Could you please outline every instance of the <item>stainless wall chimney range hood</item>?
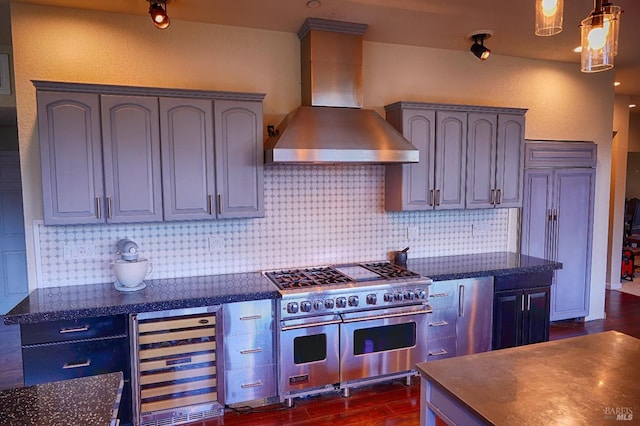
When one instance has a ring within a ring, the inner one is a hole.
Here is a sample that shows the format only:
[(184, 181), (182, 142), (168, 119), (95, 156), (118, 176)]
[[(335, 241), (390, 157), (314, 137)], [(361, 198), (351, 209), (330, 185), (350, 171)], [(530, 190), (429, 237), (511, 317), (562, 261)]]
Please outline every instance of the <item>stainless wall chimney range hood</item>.
[(287, 115), (265, 143), (265, 163), (410, 163), (419, 161), (418, 150), (385, 120), (373, 110), (363, 109), (362, 80), (362, 39), (368, 25), (313, 18), (307, 18), (298, 32), (301, 49), (302, 106)]

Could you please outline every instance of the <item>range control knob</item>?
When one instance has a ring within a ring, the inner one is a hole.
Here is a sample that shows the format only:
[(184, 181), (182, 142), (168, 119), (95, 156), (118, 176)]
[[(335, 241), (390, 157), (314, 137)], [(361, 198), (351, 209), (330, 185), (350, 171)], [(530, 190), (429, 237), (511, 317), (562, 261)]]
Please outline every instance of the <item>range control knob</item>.
[(322, 300), (317, 299), (313, 301), (313, 306), (315, 310), (321, 310), (324, 306), (324, 304)]
[(335, 304), (333, 299), (326, 299), (324, 302), (324, 307), (327, 309), (333, 309)]
[(414, 300), (416, 296), (416, 295), (413, 291), (409, 290), (405, 292), (404, 296), (405, 300)]
[(350, 307), (357, 307), (359, 304), (359, 300), (358, 296), (350, 296), (348, 300), (348, 303)]
[(294, 314), (298, 312), (298, 303), (294, 302), (291, 302), (287, 304), (287, 312), (290, 314)]
[(347, 305), (347, 299), (344, 297), (340, 297), (336, 298), (336, 307), (341, 308), (345, 308)]
[(366, 303), (369, 305), (375, 305), (377, 302), (377, 298), (376, 294), (368, 294), (366, 297)]
[(393, 294), (389, 293), (385, 293), (383, 297), (384, 301), (387, 302), (392, 302), (393, 300)]
[(402, 301), (403, 299), (403, 294), (401, 292), (398, 292), (394, 293), (394, 300), (398, 301)]
[(422, 289), (416, 289), (415, 294), (416, 294), (416, 298), (421, 299), (425, 299), (426, 297), (426, 292)]
[(300, 304), (300, 310), (303, 312), (311, 312), (312, 308), (312, 305), (310, 301), (302, 301)]

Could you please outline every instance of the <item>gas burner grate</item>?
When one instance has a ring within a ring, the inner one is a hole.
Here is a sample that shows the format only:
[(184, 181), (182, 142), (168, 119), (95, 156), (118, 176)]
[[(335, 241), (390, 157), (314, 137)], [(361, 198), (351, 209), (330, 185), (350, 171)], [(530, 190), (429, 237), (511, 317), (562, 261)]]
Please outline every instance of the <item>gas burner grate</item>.
[(377, 263), (365, 263), (360, 265), (373, 272), (379, 274), (383, 278), (389, 279), (412, 278), (416, 278), (421, 276), (416, 273), (403, 268), (397, 265), (391, 263), (385, 262), (379, 262)]
[(328, 267), (315, 267), (317, 268), (295, 269), (266, 272), (265, 275), (281, 289), (289, 289), (302, 288), (316, 286), (321, 286), (350, 283), (354, 281), (351, 278), (332, 268)]

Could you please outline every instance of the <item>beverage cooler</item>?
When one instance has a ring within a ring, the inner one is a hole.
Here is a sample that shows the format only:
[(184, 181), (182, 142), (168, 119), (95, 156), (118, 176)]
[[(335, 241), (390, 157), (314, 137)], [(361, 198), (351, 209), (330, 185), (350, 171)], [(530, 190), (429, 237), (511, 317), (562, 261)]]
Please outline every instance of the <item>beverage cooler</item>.
[(217, 374), (225, 370), (218, 365), (218, 350), (220, 343), (219, 320), (220, 306), (204, 307), (142, 313), (131, 316), (132, 356), (133, 371), (132, 384), (134, 399), (134, 421), (141, 426), (175, 425), (223, 415), (224, 409), (222, 404), (223, 374)]

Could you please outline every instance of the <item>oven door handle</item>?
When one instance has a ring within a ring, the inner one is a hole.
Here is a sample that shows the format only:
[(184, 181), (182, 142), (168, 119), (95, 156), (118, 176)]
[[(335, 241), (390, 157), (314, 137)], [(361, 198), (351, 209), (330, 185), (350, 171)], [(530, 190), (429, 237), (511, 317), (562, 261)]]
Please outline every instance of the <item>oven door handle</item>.
[(429, 314), (433, 312), (429, 305), (421, 305), (421, 309), (407, 310), (398, 311), (379, 314), (367, 315), (362, 315), (358, 316), (350, 317), (349, 318), (350, 314), (341, 314), (343, 318), (343, 322), (346, 323), (362, 322), (363, 321), (383, 319), (399, 317), (405, 316), (418, 315)]
[(286, 331), (299, 329), (306, 328), (338, 324), (342, 323), (342, 319), (335, 319), (326, 321), (321, 321), (306, 323), (308, 322), (294, 324), (290, 325), (284, 325), (285, 323), (283, 322), (280, 327), (281, 331)]

